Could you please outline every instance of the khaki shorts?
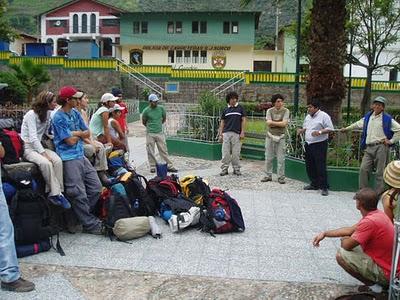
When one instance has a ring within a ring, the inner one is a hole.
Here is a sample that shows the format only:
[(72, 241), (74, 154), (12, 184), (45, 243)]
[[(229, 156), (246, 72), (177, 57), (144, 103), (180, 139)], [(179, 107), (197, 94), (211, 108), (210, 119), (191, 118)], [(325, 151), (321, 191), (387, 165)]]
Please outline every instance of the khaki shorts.
[(389, 283), (381, 267), (378, 266), (369, 256), (365, 254), (360, 246), (356, 246), (351, 252), (342, 248), (339, 248), (339, 254), (343, 259), (350, 267), (350, 268), (359, 273), (365, 278), (373, 282), (375, 282), (383, 286), (388, 286)]

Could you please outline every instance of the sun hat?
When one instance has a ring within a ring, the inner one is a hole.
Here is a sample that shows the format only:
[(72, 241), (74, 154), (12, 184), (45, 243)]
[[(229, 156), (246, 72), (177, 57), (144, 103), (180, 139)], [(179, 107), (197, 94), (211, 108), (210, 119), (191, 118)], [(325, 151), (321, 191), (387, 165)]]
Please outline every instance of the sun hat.
[(389, 163), (385, 168), (383, 177), (385, 182), (389, 185), (394, 188), (400, 188), (400, 160), (396, 160)]
[(75, 88), (71, 86), (63, 86), (59, 91), (59, 97), (64, 98), (80, 98), (83, 96), (83, 92), (80, 92)]
[(107, 93), (103, 94), (101, 98), (101, 102), (104, 103), (111, 101), (115, 101), (118, 100), (118, 97), (116, 97), (112, 94), (110, 93)]
[(378, 102), (384, 104), (385, 104), (386, 100), (384, 97), (380, 96), (379, 96), (375, 98), (374, 97), (373, 104), (374, 102)]
[(116, 104), (111, 108), (110, 107), (109, 112), (113, 112), (117, 110), (122, 111), (125, 109), (118, 104)]
[(159, 99), (157, 95), (155, 94), (150, 94), (148, 98), (149, 101), (151, 102), (155, 102), (159, 101)]

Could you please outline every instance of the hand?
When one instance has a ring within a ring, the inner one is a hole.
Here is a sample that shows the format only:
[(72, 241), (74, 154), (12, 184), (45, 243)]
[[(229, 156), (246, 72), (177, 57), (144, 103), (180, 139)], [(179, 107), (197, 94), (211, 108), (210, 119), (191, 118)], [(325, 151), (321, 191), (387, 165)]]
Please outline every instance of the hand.
[(382, 142), (387, 146), (393, 145), (391, 144), (393, 143), (389, 140), (385, 138), (386, 139)]
[(325, 234), (326, 233), (322, 232), (320, 233), (316, 236), (314, 237), (313, 242), (313, 246), (315, 247), (319, 247), (320, 245), (319, 246), (320, 241), (321, 241), (325, 238)]
[(314, 137), (320, 136), (322, 134), (318, 133), (321, 131), (313, 131), (311, 135)]
[(47, 159), (52, 163), (53, 163), (53, 161), (51, 157), (45, 152), (43, 152), (42, 155), (43, 156)]
[(107, 147), (111, 147), (112, 149), (113, 145), (111, 142), (109, 142), (104, 145), (107, 149)]
[(346, 132), (348, 130), (344, 127), (342, 128), (340, 128), (340, 132)]
[(92, 145), (94, 148), (97, 154), (100, 150), (101, 148), (101, 146), (100, 145), (96, 143), (92, 143)]
[(240, 139), (244, 139), (245, 135), (246, 134), (242, 131), (240, 134)]
[(218, 136), (218, 140), (219, 142), (223, 142), (223, 134), (219, 133)]
[(298, 135), (302, 134), (305, 130), (302, 128), (298, 128), (297, 131), (297, 135)]

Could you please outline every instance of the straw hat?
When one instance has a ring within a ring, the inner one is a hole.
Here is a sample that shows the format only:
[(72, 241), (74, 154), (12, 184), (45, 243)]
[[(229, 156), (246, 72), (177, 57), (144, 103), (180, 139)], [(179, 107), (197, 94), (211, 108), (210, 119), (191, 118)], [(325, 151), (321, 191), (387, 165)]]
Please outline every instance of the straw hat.
[(400, 188), (400, 160), (396, 160), (389, 163), (385, 168), (383, 177), (385, 182), (392, 187), (396, 188)]

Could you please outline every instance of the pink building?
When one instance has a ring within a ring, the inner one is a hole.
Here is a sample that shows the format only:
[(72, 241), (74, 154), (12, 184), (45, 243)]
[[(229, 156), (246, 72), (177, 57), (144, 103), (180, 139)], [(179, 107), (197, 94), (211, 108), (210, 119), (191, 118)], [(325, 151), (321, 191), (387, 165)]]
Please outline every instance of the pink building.
[(68, 41), (93, 40), (97, 43), (100, 49), (100, 56), (113, 57), (117, 55), (116, 45), (119, 45), (120, 37), (120, 20), (119, 15), (122, 10), (107, 4), (94, 0), (74, 0), (40, 14), (41, 42), (53, 43), (53, 56), (63, 56), (67, 55), (68, 47)]

